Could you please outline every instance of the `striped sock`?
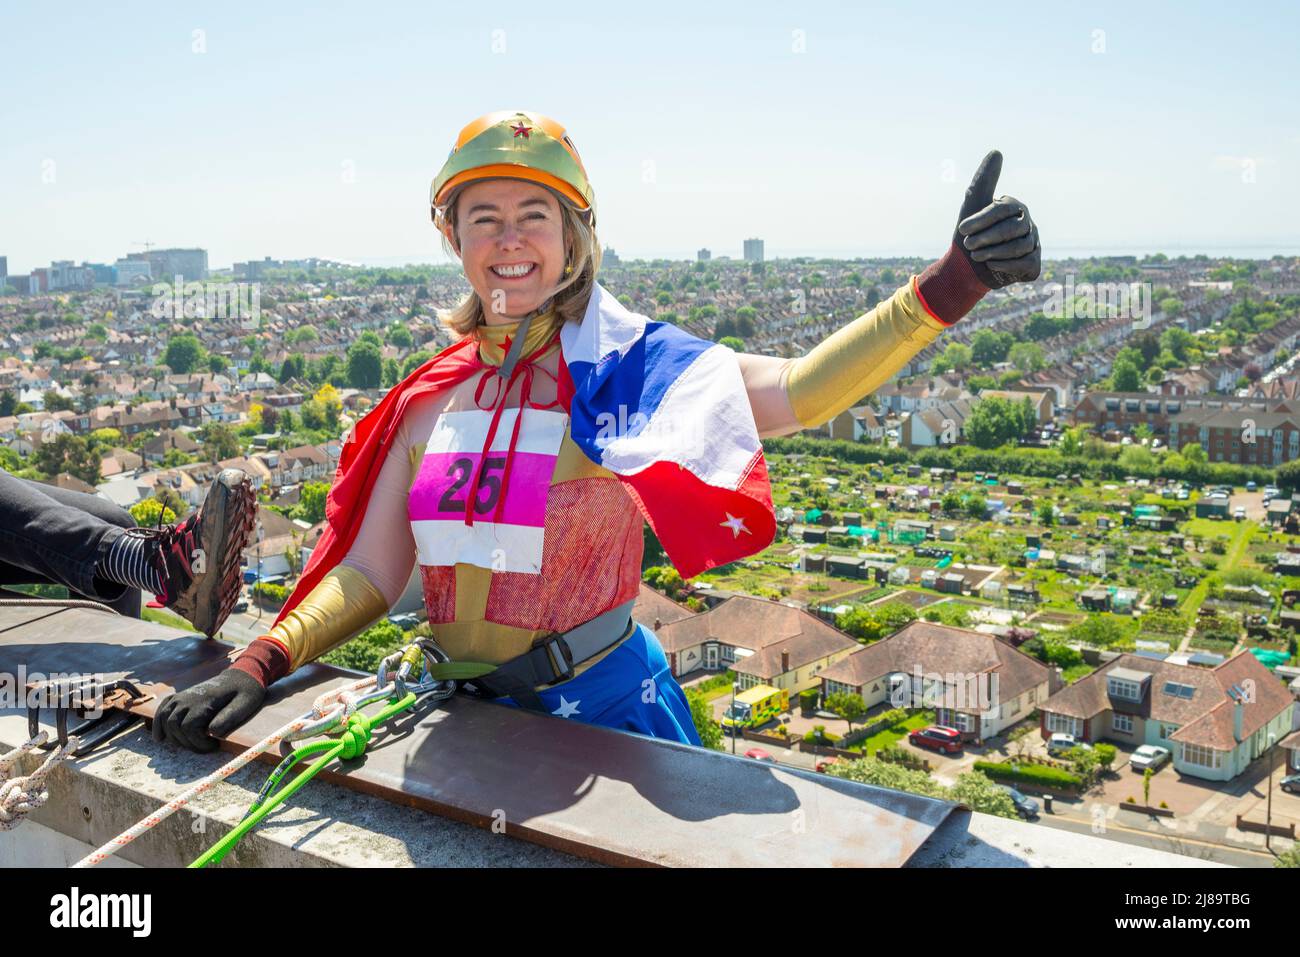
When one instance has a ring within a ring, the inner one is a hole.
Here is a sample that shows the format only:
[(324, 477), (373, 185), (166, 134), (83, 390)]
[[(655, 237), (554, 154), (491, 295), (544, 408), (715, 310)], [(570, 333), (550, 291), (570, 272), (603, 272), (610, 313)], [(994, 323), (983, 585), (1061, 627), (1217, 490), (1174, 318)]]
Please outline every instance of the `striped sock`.
[(98, 572), (100, 576), (110, 581), (139, 588), (156, 595), (163, 591), (160, 575), (148, 559), (149, 549), (156, 546), (149, 540), (131, 535), (122, 534), (111, 546), (109, 553), (99, 565)]

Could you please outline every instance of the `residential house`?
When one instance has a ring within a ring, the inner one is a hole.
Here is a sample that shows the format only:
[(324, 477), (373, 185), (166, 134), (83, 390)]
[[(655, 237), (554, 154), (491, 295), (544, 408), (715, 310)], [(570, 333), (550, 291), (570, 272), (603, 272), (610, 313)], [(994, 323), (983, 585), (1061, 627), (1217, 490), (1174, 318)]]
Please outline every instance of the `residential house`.
[(998, 734), (1029, 715), (1054, 692), (1059, 680), (1051, 668), (990, 634), (916, 619), (889, 637), (858, 649), (821, 672), (823, 699), (839, 692), (860, 696), (868, 708), (879, 706), (935, 706), (937, 723), (959, 729), (965, 738), (980, 741)]
[(676, 677), (697, 670), (733, 669), (743, 690), (761, 683), (787, 689), (793, 694), (818, 685), (821, 671), (859, 647), (856, 641), (808, 612), (773, 600), (735, 594), (704, 612), (677, 621), (666, 622), (657, 634)]
[(1126, 653), (1050, 697), (1040, 708), (1042, 737), (1065, 732), (1089, 742), (1105, 738), (1132, 747), (1149, 744), (1171, 749), (1174, 767), (1179, 773), (1211, 780), (1231, 780), (1266, 750), (1270, 733), (1280, 740), (1291, 731), (1294, 700), (1283, 684), (1246, 650), (1210, 669)]

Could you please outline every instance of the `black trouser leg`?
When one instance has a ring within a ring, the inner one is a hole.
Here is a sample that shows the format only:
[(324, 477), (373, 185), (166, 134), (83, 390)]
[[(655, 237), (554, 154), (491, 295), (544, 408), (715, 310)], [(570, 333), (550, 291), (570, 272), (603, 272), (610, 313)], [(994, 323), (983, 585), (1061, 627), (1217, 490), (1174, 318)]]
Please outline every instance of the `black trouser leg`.
[(96, 575), (97, 564), (106, 556), (113, 542), (136, 523), (129, 513), (103, 498), (17, 478), (0, 468), (0, 585), (50, 583), (63, 585), (76, 595), (107, 604), (123, 614), (139, 618), (141, 601), (140, 590), (108, 581)]

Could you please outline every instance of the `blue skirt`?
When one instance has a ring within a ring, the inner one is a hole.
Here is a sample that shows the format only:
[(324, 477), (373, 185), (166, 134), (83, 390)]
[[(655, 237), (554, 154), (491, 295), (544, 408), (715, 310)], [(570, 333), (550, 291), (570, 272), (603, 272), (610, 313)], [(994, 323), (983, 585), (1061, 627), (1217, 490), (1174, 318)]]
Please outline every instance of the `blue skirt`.
[[(635, 622), (632, 634), (594, 666), (574, 678), (538, 691), (547, 712), (557, 717), (697, 746), (701, 745), (684, 693), (673, 677), (664, 652), (653, 631)], [(506, 706), (520, 707), (512, 697), (502, 696), (492, 701)]]

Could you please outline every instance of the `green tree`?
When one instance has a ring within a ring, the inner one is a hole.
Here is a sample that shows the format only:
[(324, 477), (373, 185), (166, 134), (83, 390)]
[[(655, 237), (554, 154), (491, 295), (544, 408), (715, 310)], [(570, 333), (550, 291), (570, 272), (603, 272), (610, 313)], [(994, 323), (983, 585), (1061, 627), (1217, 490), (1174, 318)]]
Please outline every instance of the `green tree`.
[(217, 354), (209, 354), (208, 359), (208, 368), (211, 373), (216, 374), (224, 374), (228, 368), (228, 362), (224, 356)]
[(1014, 803), (1008, 793), (1000, 786), (978, 771), (969, 771), (959, 775), (949, 791), (949, 798), (965, 805), (978, 812), (1013, 819), (1019, 818)]
[(1018, 371), (1024, 374), (1029, 374), (1044, 368), (1045, 360), (1042, 347), (1035, 342), (1017, 342), (1009, 348), (1007, 359)]
[(702, 693), (687, 689), (686, 696), (693, 722), (701, 740), (702, 746), (713, 750), (723, 750), (723, 736), (720, 724), (713, 719), (711, 704)]
[(878, 617), (886, 629), (886, 634), (891, 634), (917, 618), (917, 611), (909, 605), (899, 601), (890, 601), (878, 606), (874, 606)]
[(718, 340), (720, 344), (726, 346), (736, 352), (743, 352), (745, 348), (743, 340), (735, 336), (725, 336)]
[(199, 432), (199, 438), (204, 447), (204, 451), (209, 461), (216, 462), (240, 456), (241, 449), (238, 436), (228, 424), (211, 422), (204, 425)]
[(878, 616), (869, 608), (853, 608), (838, 615), (836, 621), (836, 625), (840, 630), (862, 642), (869, 643), (877, 641), (885, 636), (885, 626)]
[(382, 364), (382, 372), (381, 383), (384, 388), (390, 388), (396, 385), (401, 377), (399, 364), (395, 358), (384, 358)]
[(294, 517), (313, 524), (325, 520), (326, 502), (330, 487), (328, 483), (316, 482), (306, 482), (301, 488), (299, 504), (294, 508)]
[(361, 338), (349, 348), (347, 355), (347, 381), (352, 388), (363, 389), (378, 389), (382, 382), (382, 357), (379, 345), (365, 338)]
[(413, 338), (408, 327), (400, 323), (394, 323), (388, 330), (386, 336), (388, 344), (392, 345), (400, 349), (409, 349), (413, 344)]
[(172, 337), (168, 342), (163, 358), (163, 362), (174, 374), (185, 374), (191, 372), (203, 361), (204, 351), (200, 342), (195, 335), (187, 333)]
[(294, 379), (305, 379), (307, 374), (306, 360), (301, 354), (291, 353), (286, 356), (277, 377), (277, 381), (282, 384)]
[(33, 465), (47, 476), (52, 477), (65, 472), (93, 485), (100, 482), (99, 458), (84, 438), (67, 433), (61, 433), (38, 447), (33, 456)]
[(964, 371), (972, 366), (972, 348), (960, 342), (953, 342), (948, 344), (943, 353), (932, 364), (933, 372), (941, 374), (948, 371)]
[(1107, 615), (1095, 614), (1068, 628), (1067, 635), (1070, 640), (1085, 643), (1104, 648), (1108, 648), (1122, 641), (1124, 637), (1124, 630), (1116, 620)]
[(155, 498), (149, 498), (137, 503), (129, 508), (128, 510), (139, 527), (156, 527), (162, 524), (173, 524), (178, 520), (175, 513)]
[(75, 403), (71, 397), (64, 396), (52, 390), (48, 390), (43, 393), (42, 401), (46, 412), (69, 411), (75, 411)]
[(285, 336), (285, 342), (289, 345), (303, 345), (319, 341), (319, 334), (313, 326), (305, 325), (292, 330)]
[(981, 329), (973, 335), (971, 342), (972, 359), (976, 366), (987, 367), (1006, 360), (1009, 351), (1015, 343), (1014, 337), (1010, 333), (998, 332), (988, 329)]
[(983, 397), (975, 406), (964, 424), (965, 435), (973, 445), (982, 449), (992, 449), (1022, 438), (1033, 425), (1032, 405), (1027, 419), (1023, 406), (1029, 405), (1028, 400), (1022, 403), (998, 396)]
[(851, 730), (853, 722), (865, 714), (867, 709), (863, 699), (858, 695), (846, 692), (838, 692), (827, 697), (825, 704), (826, 708), (847, 721)]

